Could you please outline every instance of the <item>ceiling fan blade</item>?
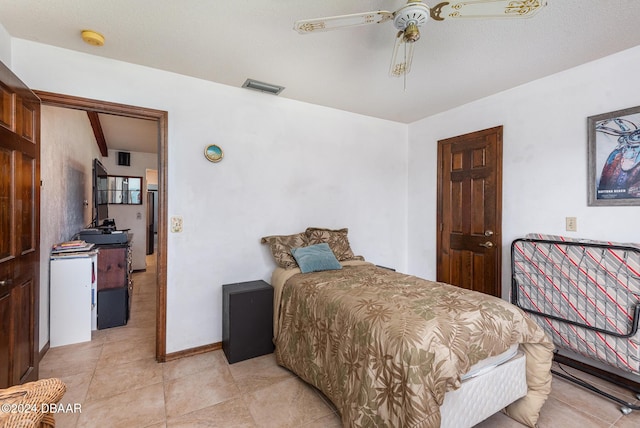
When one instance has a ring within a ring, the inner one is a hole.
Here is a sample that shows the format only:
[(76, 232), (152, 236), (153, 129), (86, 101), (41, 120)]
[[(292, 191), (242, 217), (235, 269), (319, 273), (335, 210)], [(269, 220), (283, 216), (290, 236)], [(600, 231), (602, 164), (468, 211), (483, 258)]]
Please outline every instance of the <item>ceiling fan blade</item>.
[(392, 77), (400, 77), (409, 73), (411, 69), (413, 54), (415, 43), (406, 40), (402, 31), (400, 31), (396, 39), (392, 56), (391, 65), (389, 71), (389, 75)]
[(431, 8), (430, 12), (431, 16), (434, 20), (441, 21), (447, 19), (480, 18), (526, 18), (534, 15), (547, 5), (547, 0), (471, 0), (463, 1), (453, 0), (449, 2), (443, 2)]
[(364, 25), (386, 22), (393, 18), (393, 13), (386, 11), (375, 11), (369, 12), (329, 17), (303, 20), (299, 20), (294, 23), (294, 29), (301, 34), (304, 34), (321, 31), (326, 31)]

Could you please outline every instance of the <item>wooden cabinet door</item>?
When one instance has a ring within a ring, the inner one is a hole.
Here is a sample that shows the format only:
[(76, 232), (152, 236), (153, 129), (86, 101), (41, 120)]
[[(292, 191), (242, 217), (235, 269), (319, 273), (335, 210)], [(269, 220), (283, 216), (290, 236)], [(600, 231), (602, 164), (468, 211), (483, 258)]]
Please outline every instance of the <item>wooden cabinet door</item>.
[(33, 340), (34, 333), (32, 328), (33, 316), (34, 318), (33, 295), (34, 291), (33, 282), (29, 280), (14, 288), (12, 297), (14, 325), (14, 348), (12, 357), (13, 367), (13, 377), (14, 383), (20, 383), (30, 377), (30, 372), (33, 371), (36, 364), (33, 352)]
[(0, 63), (0, 321), (0, 388), (37, 379), (38, 352), (39, 274), (40, 148), (40, 101), (4, 64)]
[(437, 280), (499, 297), (501, 296), (501, 244), (502, 126), (438, 141), (438, 193), (437, 276)]
[(97, 288), (99, 291), (105, 289), (125, 287), (127, 284), (127, 247), (115, 247), (101, 246), (99, 250), (98, 259), (98, 265)]
[(0, 387), (4, 388), (5, 387), (12, 384), (11, 379), (11, 374), (9, 370), (11, 357), (10, 358), (11, 338), (11, 334), (5, 327), (11, 325), (11, 294), (8, 293), (0, 296), (0, 326), (1, 330), (0, 339)]

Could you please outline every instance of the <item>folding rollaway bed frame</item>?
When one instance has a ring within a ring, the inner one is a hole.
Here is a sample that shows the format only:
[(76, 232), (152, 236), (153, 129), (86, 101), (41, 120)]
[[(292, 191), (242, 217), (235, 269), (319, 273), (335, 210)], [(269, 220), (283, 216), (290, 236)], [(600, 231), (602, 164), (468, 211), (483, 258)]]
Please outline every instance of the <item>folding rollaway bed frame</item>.
[[(640, 375), (640, 335), (638, 331), (640, 316), (640, 246), (632, 244), (618, 244), (606, 242), (577, 240), (561, 237), (535, 234), (514, 241), (511, 248), (512, 264), (512, 303), (531, 314), (550, 336), (558, 349), (564, 349), (635, 375)], [(608, 393), (581, 379), (552, 369), (554, 374), (608, 398), (621, 405), (621, 410), (625, 415), (640, 407)], [(631, 382), (619, 383), (614, 380), (621, 378), (604, 372), (591, 374), (603, 378), (631, 391), (640, 399), (640, 389)]]

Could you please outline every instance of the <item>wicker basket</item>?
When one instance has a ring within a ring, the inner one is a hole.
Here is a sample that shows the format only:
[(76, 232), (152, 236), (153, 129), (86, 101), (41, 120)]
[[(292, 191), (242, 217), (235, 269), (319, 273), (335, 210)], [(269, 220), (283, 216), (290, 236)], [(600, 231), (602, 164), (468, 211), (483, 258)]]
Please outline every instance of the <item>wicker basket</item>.
[(60, 379), (54, 378), (50, 378), (27, 383), (0, 390), (0, 427), (5, 428), (22, 428), (55, 427), (54, 414), (49, 411), (50, 405), (58, 403), (63, 396), (66, 390), (66, 386)]

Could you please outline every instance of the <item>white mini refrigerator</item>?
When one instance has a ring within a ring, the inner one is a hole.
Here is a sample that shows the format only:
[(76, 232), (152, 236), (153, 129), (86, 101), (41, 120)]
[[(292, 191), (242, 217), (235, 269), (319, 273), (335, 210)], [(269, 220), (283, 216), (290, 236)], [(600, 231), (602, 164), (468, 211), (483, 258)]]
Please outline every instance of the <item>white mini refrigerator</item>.
[(52, 256), (50, 260), (50, 347), (54, 347), (83, 342), (91, 341), (91, 331), (96, 329), (97, 269), (97, 251), (92, 251), (71, 256)]

